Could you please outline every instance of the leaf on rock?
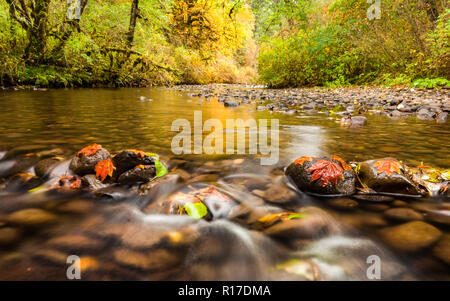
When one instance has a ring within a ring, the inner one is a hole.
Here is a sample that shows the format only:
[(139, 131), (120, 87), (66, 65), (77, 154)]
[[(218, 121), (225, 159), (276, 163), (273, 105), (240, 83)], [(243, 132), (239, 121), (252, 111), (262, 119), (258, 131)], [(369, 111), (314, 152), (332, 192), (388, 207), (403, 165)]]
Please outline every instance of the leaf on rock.
[(108, 159), (98, 162), (95, 167), (96, 177), (100, 177), (101, 181), (103, 182), (106, 178), (108, 176), (112, 177), (113, 173), (116, 168), (115, 168), (111, 159), (109, 157)]
[(79, 157), (83, 156), (81, 155), (89, 156), (94, 155), (98, 151), (103, 148), (102, 147), (101, 145), (97, 144), (93, 143), (95, 144), (85, 147), (78, 152), (77, 155)]
[(331, 159), (339, 162), (340, 163), (344, 170), (352, 170), (352, 169), (340, 156), (336, 155), (332, 155), (331, 158)]
[(375, 162), (373, 166), (377, 168), (377, 173), (379, 174), (384, 172), (387, 176), (392, 175), (390, 174), (396, 173), (400, 174), (401, 172), (400, 168), (401, 166), (399, 162), (394, 160), (380, 160), (376, 162)]
[(306, 161), (311, 161), (316, 157), (303, 156), (299, 158), (297, 158), (294, 162), (294, 164), (301, 165)]
[(207, 208), (203, 203), (199, 202), (193, 203), (189, 202), (184, 205), (184, 209), (188, 215), (196, 219), (200, 219), (205, 216), (208, 214)]
[(146, 156), (146, 153), (142, 151), (133, 149), (127, 149), (127, 151), (132, 152), (137, 156), (143, 158)]
[(280, 213), (276, 213), (264, 216), (258, 219), (258, 222), (264, 225), (264, 227), (268, 227), (280, 221), (285, 220), (297, 219), (305, 217), (306, 215), (301, 213), (289, 212), (282, 212)]
[(312, 174), (311, 181), (315, 181), (319, 179), (321, 180), (321, 186), (323, 187), (327, 186), (330, 182), (334, 185), (337, 185), (339, 177), (344, 181), (343, 168), (333, 161), (323, 160), (319, 160), (308, 169), (309, 172), (313, 172)]

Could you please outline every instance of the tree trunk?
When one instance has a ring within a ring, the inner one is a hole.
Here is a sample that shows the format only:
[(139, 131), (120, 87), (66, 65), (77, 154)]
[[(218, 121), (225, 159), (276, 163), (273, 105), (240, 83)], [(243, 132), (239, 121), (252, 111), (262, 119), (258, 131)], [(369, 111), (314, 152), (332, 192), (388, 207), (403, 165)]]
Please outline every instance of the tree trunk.
[(137, 19), (139, 16), (139, 10), (138, 6), (139, 2), (138, 0), (133, 0), (131, 8), (130, 18), (129, 29), (127, 35), (127, 47), (131, 49), (134, 39), (135, 30)]
[(89, 0), (67, 0), (67, 5), (68, 5), (65, 23), (64, 30), (62, 34), (59, 38), (60, 39), (57, 45), (53, 48), (52, 53), (50, 56), (53, 59), (57, 58), (59, 53), (64, 46), (67, 41), (75, 30), (80, 31), (80, 19)]
[(33, 64), (38, 64), (42, 61), (45, 51), (46, 46), (48, 29), (47, 30), (48, 13), (50, 0), (36, 0), (35, 5), (32, 9), (30, 15), (32, 22), (32, 26), (29, 27), (27, 33), (28, 40), (28, 44), (25, 50), (25, 57), (27, 61)]

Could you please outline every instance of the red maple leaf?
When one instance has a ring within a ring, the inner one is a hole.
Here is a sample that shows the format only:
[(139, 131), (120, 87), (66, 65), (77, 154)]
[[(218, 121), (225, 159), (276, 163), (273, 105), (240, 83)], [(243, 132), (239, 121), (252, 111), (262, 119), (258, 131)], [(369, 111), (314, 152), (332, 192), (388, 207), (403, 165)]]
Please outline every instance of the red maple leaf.
[(321, 179), (321, 186), (323, 187), (327, 186), (330, 182), (334, 185), (337, 185), (338, 177), (344, 180), (343, 169), (336, 163), (332, 161), (324, 160), (319, 160), (308, 169), (309, 172), (313, 172), (311, 179), (312, 182), (316, 180)]
[(102, 149), (102, 146), (94, 143), (95, 144), (85, 147), (78, 152), (77, 155), (79, 157), (82, 155), (89, 156), (94, 155), (98, 150)]
[(340, 156), (336, 155), (332, 155), (331, 158), (332, 159), (339, 162), (342, 166), (344, 170), (352, 170), (352, 169)]
[(400, 168), (401, 166), (399, 162), (394, 160), (380, 160), (376, 162), (375, 162), (373, 166), (377, 168), (377, 173), (379, 174), (383, 172), (388, 176), (394, 173), (401, 173)]
[(316, 157), (303, 156), (299, 158), (297, 158), (294, 162), (294, 164), (301, 165), (306, 161), (311, 161)]
[(108, 175), (109, 176), (112, 177), (113, 173), (116, 168), (115, 168), (111, 159), (109, 157), (108, 159), (98, 162), (95, 167), (96, 177), (98, 177), (100, 176), (101, 181), (104, 181)]

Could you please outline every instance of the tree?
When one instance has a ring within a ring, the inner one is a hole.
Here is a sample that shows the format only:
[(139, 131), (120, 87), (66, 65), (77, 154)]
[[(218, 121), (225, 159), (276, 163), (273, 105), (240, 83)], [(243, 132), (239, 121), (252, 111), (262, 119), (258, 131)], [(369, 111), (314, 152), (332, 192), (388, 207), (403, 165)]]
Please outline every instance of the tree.
[(37, 0), (33, 1), (19, 0), (6, 0), (9, 5), (9, 11), (11, 18), (15, 19), (20, 24), (27, 34), (28, 43), (25, 49), (25, 58), (29, 64), (39, 64), (43, 59), (46, 48), (48, 29), (48, 13), (50, 0)]

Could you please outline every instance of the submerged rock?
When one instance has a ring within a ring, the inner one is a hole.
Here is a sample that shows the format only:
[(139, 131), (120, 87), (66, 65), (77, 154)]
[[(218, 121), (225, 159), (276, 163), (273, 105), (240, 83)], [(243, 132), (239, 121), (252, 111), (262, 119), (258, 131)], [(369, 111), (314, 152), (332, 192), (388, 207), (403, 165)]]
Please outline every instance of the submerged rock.
[(53, 158), (49, 158), (40, 161), (36, 164), (34, 168), (36, 176), (43, 178), (48, 178), (51, 174), (52, 170), (61, 162), (59, 159)]
[(384, 158), (361, 162), (358, 175), (361, 181), (369, 188), (377, 192), (413, 195), (419, 195), (422, 193), (419, 189), (407, 176), (404, 172), (404, 167), (400, 162), (392, 158)]
[(57, 216), (44, 210), (35, 208), (28, 209), (24, 209), (13, 213), (7, 219), (9, 223), (24, 226), (38, 226), (50, 224), (56, 222)]
[(446, 234), (441, 238), (435, 246), (432, 251), (434, 255), (435, 256), (444, 262), (450, 265), (450, 235)]
[(422, 220), (424, 219), (422, 215), (418, 212), (412, 209), (408, 208), (393, 208), (385, 211), (384, 210), (384, 215), (388, 218), (393, 220), (402, 221), (411, 221)]
[(421, 221), (413, 221), (397, 226), (384, 229), (379, 232), (381, 238), (390, 246), (397, 250), (408, 252), (413, 252), (421, 250), (431, 246), (440, 238), (442, 233), (436, 228), (433, 226)]
[(355, 183), (356, 179), (354, 171), (342, 159), (337, 156), (333, 156), (331, 159), (325, 158), (301, 157), (296, 160), (288, 166), (285, 173), (289, 176), (300, 190), (307, 192), (325, 195), (351, 195), (355, 193)]

